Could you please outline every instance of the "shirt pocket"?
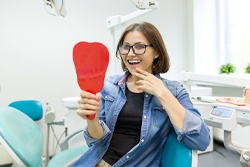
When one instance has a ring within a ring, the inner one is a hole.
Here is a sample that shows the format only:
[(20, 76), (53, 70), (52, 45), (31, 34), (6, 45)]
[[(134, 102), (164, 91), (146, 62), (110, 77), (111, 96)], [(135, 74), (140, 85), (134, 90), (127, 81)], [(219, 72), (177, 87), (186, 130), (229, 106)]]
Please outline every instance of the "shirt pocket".
[(153, 125), (159, 127), (160, 127), (165, 123), (167, 122), (168, 118), (168, 116), (164, 108), (159, 106), (155, 106), (154, 108), (153, 106), (153, 114), (152, 112), (153, 116), (152, 114)]
[(106, 94), (105, 96), (105, 93), (102, 97), (102, 105), (104, 108), (104, 112), (106, 116), (108, 114), (113, 103), (115, 99), (115, 98), (111, 96)]

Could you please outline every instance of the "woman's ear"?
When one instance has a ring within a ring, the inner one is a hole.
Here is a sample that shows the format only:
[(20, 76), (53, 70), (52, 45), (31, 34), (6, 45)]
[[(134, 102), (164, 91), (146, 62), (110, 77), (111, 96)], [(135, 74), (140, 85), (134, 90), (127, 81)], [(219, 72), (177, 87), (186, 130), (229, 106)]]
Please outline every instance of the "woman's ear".
[(155, 50), (154, 53), (155, 54), (154, 59), (158, 58), (159, 56), (159, 55)]

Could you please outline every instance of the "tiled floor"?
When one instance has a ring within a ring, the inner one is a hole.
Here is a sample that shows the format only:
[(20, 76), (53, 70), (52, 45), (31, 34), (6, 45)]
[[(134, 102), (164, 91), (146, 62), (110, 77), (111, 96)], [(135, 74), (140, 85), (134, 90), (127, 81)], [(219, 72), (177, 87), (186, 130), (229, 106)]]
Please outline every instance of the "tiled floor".
[(214, 151), (208, 153), (200, 154), (199, 153), (198, 162), (198, 167), (241, 167), (240, 160), (240, 155), (232, 152), (227, 151), (224, 147), (222, 143), (216, 142), (214, 142)]

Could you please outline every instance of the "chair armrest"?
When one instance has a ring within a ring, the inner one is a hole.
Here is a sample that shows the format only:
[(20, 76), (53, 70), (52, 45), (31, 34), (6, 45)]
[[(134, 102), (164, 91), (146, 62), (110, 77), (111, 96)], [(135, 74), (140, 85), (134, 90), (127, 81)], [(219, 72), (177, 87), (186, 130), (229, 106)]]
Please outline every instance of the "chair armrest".
[(65, 138), (64, 140), (60, 145), (61, 151), (67, 150), (69, 148), (68, 144), (70, 139), (72, 138), (79, 133), (83, 132), (81, 131), (83, 130), (79, 130), (77, 131), (76, 131)]
[(73, 163), (74, 162), (83, 154), (88, 150), (88, 148), (87, 144), (83, 144), (83, 145), (68, 149), (61, 152), (55, 155), (49, 162), (47, 167), (60, 167), (67, 166)]

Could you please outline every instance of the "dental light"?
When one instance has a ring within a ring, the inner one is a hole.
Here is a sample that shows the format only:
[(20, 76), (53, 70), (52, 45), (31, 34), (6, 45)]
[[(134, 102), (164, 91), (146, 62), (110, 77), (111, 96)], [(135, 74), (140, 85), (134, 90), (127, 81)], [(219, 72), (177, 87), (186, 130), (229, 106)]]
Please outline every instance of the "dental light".
[[(158, 9), (159, 3), (154, 0), (131, 0), (131, 2), (139, 9), (135, 11), (124, 16), (118, 15), (111, 16), (106, 19), (106, 28), (110, 30), (112, 37), (112, 42), (111, 49), (115, 54), (115, 48), (116, 50), (115, 43), (115, 28), (126, 23), (127, 22), (140, 16), (150, 12), (156, 9)], [(112, 62), (116, 61), (112, 59), (114, 59), (115, 55), (114, 56), (110, 56)], [(111, 68), (116, 69), (116, 63), (113, 63), (113, 67)]]
[(156, 2), (153, 0), (131, 0), (136, 6), (137, 8), (142, 9), (149, 9), (150, 8), (155, 9), (153, 8), (158, 8), (158, 2)]
[(65, 17), (67, 13), (65, 8), (65, 4), (64, 0), (43, 0), (44, 2), (44, 6), (47, 12), (51, 14), (52, 15), (57, 16), (61, 16)]
[(159, 3), (154, 0), (131, 0), (136, 6), (139, 9), (125, 16), (118, 15), (112, 16), (109, 17), (106, 21), (106, 28), (110, 29), (119, 25), (123, 23), (125, 23), (135, 18), (152, 11), (155, 9), (158, 9)]

